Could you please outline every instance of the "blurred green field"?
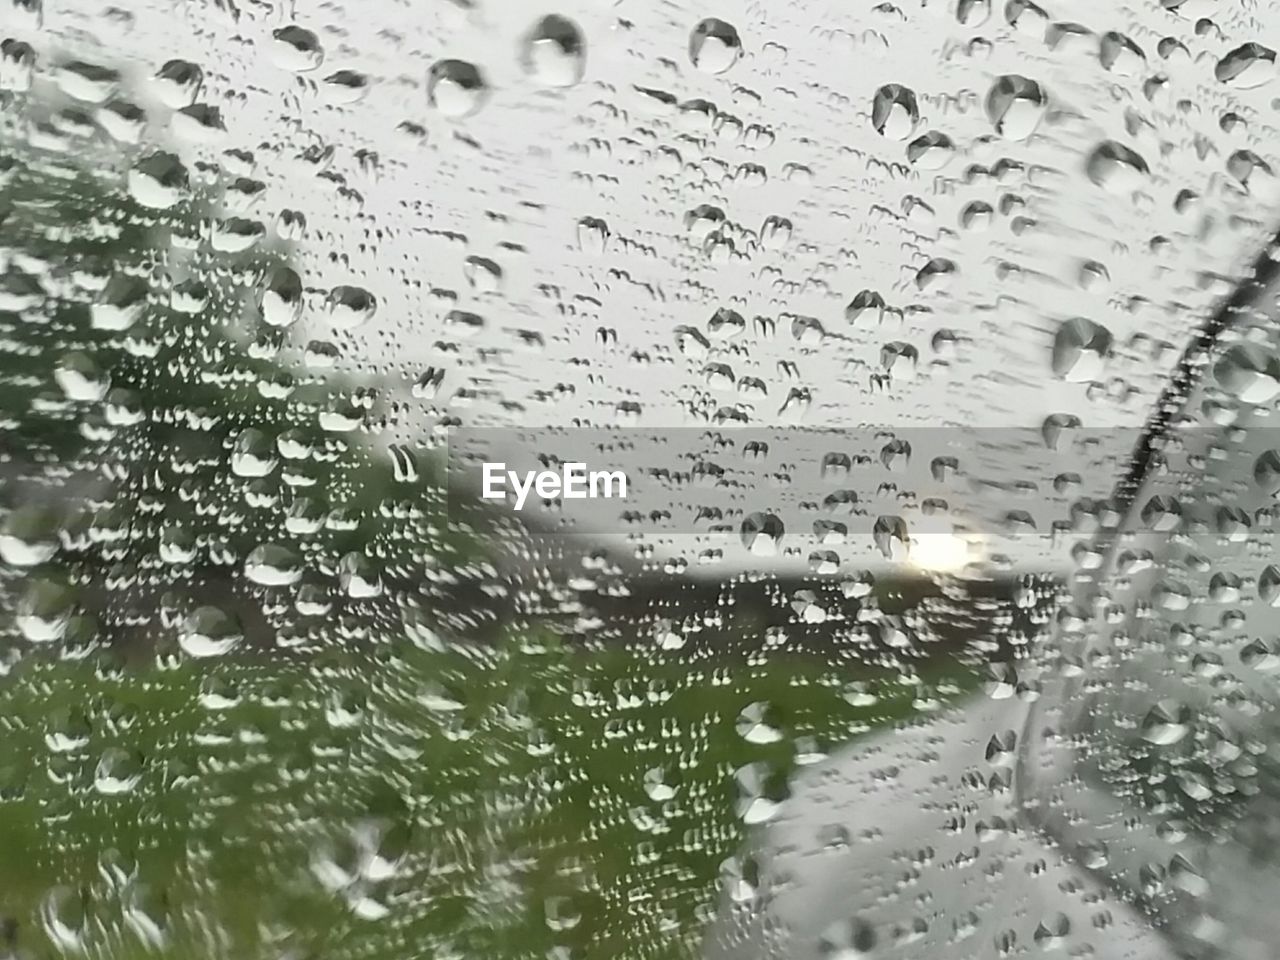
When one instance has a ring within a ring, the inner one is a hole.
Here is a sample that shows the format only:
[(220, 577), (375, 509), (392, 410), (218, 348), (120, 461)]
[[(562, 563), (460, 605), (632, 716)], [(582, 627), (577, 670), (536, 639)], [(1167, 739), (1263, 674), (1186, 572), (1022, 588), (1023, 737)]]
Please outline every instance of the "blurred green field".
[[(548, 637), (511, 639), (498, 648), (443, 653), (400, 642), (369, 652), (334, 654), (304, 664), (251, 661), (124, 668), (105, 656), (78, 662), (25, 658), (0, 686), (0, 856), (9, 867), (0, 883), (0, 899), (22, 949), (125, 958), (147, 956), (539, 957), (554, 956), (680, 957), (697, 955), (698, 932), (715, 901), (720, 866), (742, 843), (744, 798), (735, 772), (756, 763), (763, 796), (781, 800), (798, 761), (963, 694), (971, 680), (957, 665), (934, 662), (910, 687), (886, 678), (856, 683), (814, 658), (773, 657), (759, 662), (687, 663), (678, 652), (571, 648)], [(749, 720), (765, 723), (748, 740)]]
[[(0, 533), (38, 560), (0, 567), (0, 652), (0, 936), (13, 956), (283, 958), (673, 958), (695, 956), (725, 860), (737, 853), (760, 807), (784, 799), (797, 766), (890, 724), (939, 709), (974, 685), (958, 658), (968, 627), (927, 637), (904, 619), (920, 597), (881, 595), (858, 605), (829, 578), (809, 591), (778, 583), (663, 585), (647, 598), (598, 590), (589, 627), (560, 638), (549, 626), (576, 592), (551, 586), (546, 608), (515, 621), (515, 599), (538, 604), (551, 562), (537, 556), (530, 585), (498, 571), (496, 557), (516, 549), (481, 516), (442, 522), (429, 444), (403, 446), (394, 465), (378, 435), (421, 437), (430, 417), (405, 402), (411, 381), (351, 380), (307, 365), (308, 340), (280, 316), (305, 300), (289, 244), (278, 238), (228, 252), (211, 241), (264, 225), (225, 217), (222, 177), (194, 177), (170, 210), (141, 205), (125, 186), (138, 158), (129, 151), (48, 155), (26, 143), (16, 119), (51, 110), (34, 99), (0, 119), (0, 292), (6, 296), (0, 315)], [(196, 661), (172, 647), (176, 623), (203, 611), (245, 639), (233, 655)], [(697, 620), (687, 647), (654, 642), (661, 621)], [(893, 617), (898, 646), (880, 643), (853, 610)], [(248, 557), (270, 548), (282, 587), (252, 580)], [(820, 631), (794, 609), (819, 600), (838, 615)], [(429, 642), (433, 630), (468, 638), (471, 645)], [(265, 292), (287, 295), (268, 324)], [(267, 470), (235, 470), (236, 456), (255, 458)], [(143, 159), (178, 174), (162, 152)]]

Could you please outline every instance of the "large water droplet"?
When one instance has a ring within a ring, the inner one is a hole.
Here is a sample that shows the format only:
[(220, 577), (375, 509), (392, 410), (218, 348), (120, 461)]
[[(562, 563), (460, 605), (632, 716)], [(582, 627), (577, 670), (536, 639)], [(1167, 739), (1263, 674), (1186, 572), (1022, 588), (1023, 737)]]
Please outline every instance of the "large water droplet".
[(193, 611), (183, 622), (178, 635), (179, 645), (190, 656), (204, 658), (224, 655), (234, 649), (243, 639), (243, 631), (238, 621), (232, 614), (213, 606), (202, 606)]
[(1006, 22), (1017, 31), (1025, 36), (1043, 40), (1049, 20), (1048, 14), (1039, 6), (1029, 0), (1008, 0), (1004, 9), (1004, 15)]
[(247, 579), (264, 586), (288, 586), (298, 582), (302, 575), (302, 567), (300, 557), (291, 549), (281, 545), (268, 543), (256, 547), (245, 560), (244, 572)]
[(90, 308), (91, 323), (95, 329), (109, 331), (122, 331), (128, 329), (138, 320), (146, 306), (146, 299), (149, 288), (147, 283), (140, 278), (119, 275), (111, 277)]
[(817, 954), (823, 960), (864, 960), (875, 953), (878, 939), (874, 927), (859, 918), (854, 918), (834, 923), (827, 927), (820, 936)]
[(258, 478), (270, 475), (275, 469), (278, 463), (277, 448), (265, 432), (256, 428), (246, 428), (237, 435), (231, 453), (231, 470), (237, 477)]
[(320, 66), (324, 58), (324, 52), (315, 33), (297, 25), (290, 25), (273, 31), (273, 41), (272, 58), (277, 67), (294, 72), (307, 72)]
[(883, 136), (897, 140), (904, 140), (913, 134), (919, 119), (919, 112), (916, 97), (912, 90), (900, 84), (888, 84), (878, 89), (872, 98), (872, 126)]
[(776, 555), (785, 532), (784, 524), (776, 515), (762, 512), (756, 512), (746, 516), (741, 525), (741, 537), (743, 545), (753, 556), (770, 557)]
[(120, 74), (113, 69), (79, 61), (72, 61), (61, 66), (55, 73), (55, 81), (65, 94), (72, 98), (90, 103), (99, 104), (105, 102), (115, 91), (120, 79)]
[(1086, 173), (1093, 183), (1113, 193), (1121, 194), (1130, 193), (1141, 186), (1149, 172), (1146, 162), (1137, 152), (1114, 141), (1109, 140), (1101, 143), (1091, 152), (1086, 164)]
[(28, 43), (11, 38), (0, 41), (0, 89), (21, 93), (30, 89), (33, 77), (36, 58), (34, 50)]
[(292, 268), (281, 266), (273, 272), (261, 297), (260, 308), (264, 322), (273, 327), (287, 327), (293, 324), (301, 315), (303, 289), (300, 277)]
[(180, 201), (185, 194), (189, 181), (187, 169), (173, 153), (157, 152), (142, 159), (129, 171), (127, 181), (130, 193), (137, 202), (150, 209), (167, 209)]
[(1021, 140), (1029, 138), (1034, 132), (1045, 112), (1047, 101), (1044, 91), (1036, 81), (1017, 75), (1006, 75), (997, 78), (990, 89), (986, 101), (986, 113), (997, 133), (1008, 139)]
[(1190, 707), (1168, 700), (1162, 700), (1153, 706), (1142, 721), (1142, 738), (1152, 744), (1163, 746), (1171, 745), (1181, 740), (1190, 732), (1192, 716)]
[(1273, 352), (1255, 344), (1237, 344), (1228, 349), (1214, 365), (1213, 374), (1216, 381), (1225, 391), (1243, 402), (1257, 404), (1268, 402), (1280, 393), (1280, 359)]
[(326, 304), (331, 322), (336, 329), (352, 329), (361, 325), (373, 317), (377, 309), (377, 299), (373, 294), (363, 288), (350, 285), (339, 285), (331, 290), (326, 300)]
[(1248, 42), (1234, 49), (1225, 55), (1215, 66), (1215, 78), (1221, 82), (1238, 89), (1252, 89), (1270, 82), (1277, 76), (1277, 62), (1276, 51), (1255, 42)]
[[(65, 635), (74, 607), (74, 592), (65, 584), (52, 579), (40, 578), (30, 582), (16, 605), (15, 622), (25, 639), (34, 643), (44, 643), (60, 640)], [(53, 556), (51, 551), (46, 558)]]
[(1263, 203), (1272, 203), (1280, 198), (1280, 182), (1271, 166), (1254, 152), (1246, 149), (1242, 149), (1232, 153), (1226, 164), (1228, 173), (1240, 183), (1249, 193)]
[(959, 0), (956, 7), (956, 18), (961, 25), (972, 28), (979, 26), (987, 21), (991, 14), (991, 0)]
[(935, 131), (930, 131), (910, 142), (907, 149), (907, 158), (921, 170), (932, 171), (940, 169), (949, 163), (955, 151), (954, 143), (948, 135)]
[(153, 82), (158, 97), (164, 105), (172, 109), (179, 109), (193, 103), (203, 83), (203, 71), (198, 65), (182, 60), (175, 59), (166, 62), (158, 72)]
[(540, 84), (547, 87), (560, 88), (573, 86), (583, 78), (586, 64), (586, 45), (581, 30), (575, 22), (561, 15), (551, 14), (540, 19), (525, 37), (522, 56), (522, 65), (527, 74)]
[(1114, 31), (1103, 34), (1099, 47), (1099, 60), (1105, 69), (1119, 76), (1136, 76), (1142, 72), (1146, 64), (1146, 57), (1140, 47), (1127, 36)]
[(481, 71), (471, 63), (455, 59), (447, 59), (436, 62), (430, 69), (427, 84), (428, 103), (443, 115), (452, 118), (463, 118), (479, 110), (488, 96), (488, 86)]
[(54, 370), (54, 378), (66, 397), (71, 400), (96, 402), (102, 400), (106, 395), (110, 387), (110, 376), (100, 368), (88, 354), (77, 351), (62, 356), (57, 363)]
[(1112, 335), (1105, 327), (1084, 318), (1076, 318), (1062, 322), (1055, 336), (1052, 353), (1052, 369), (1055, 375), (1071, 382), (1091, 382), (1099, 379), (1112, 345)]
[(741, 41), (737, 31), (730, 23), (714, 18), (708, 18), (699, 22), (690, 33), (688, 51), (690, 61), (700, 71), (712, 74), (720, 74), (731, 68), (741, 55), (742, 51)]

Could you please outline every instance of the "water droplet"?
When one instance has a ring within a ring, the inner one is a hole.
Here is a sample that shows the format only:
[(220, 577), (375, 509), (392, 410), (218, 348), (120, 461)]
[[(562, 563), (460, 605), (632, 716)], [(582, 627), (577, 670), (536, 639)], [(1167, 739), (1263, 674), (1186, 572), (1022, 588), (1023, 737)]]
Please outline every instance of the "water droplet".
[(994, 220), (994, 208), (985, 201), (971, 201), (962, 210), (960, 216), (960, 224), (964, 229), (979, 232), (986, 231)]
[(1044, 38), (1049, 19), (1048, 13), (1030, 0), (1008, 0), (1004, 9), (1005, 22), (1025, 36), (1040, 39)]
[(142, 777), (143, 765), (140, 755), (115, 746), (104, 749), (94, 772), (94, 788), (101, 794), (110, 796), (128, 793), (135, 787)]
[(121, 76), (116, 70), (80, 61), (73, 61), (60, 66), (55, 75), (55, 80), (60, 89), (68, 96), (81, 101), (97, 104), (103, 103), (115, 92)]
[(577, 84), (584, 76), (586, 64), (586, 45), (581, 29), (574, 21), (556, 14), (549, 14), (538, 21), (524, 39), (522, 65), (526, 73), (543, 87), (566, 88)]
[(783, 249), (790, 240), (793, 227), (792, 222), (788, 219), (776, 216), (768, 216), (762, 225), (760, 233), (761, 244), (765, 249), (776, 250)]
[(827, 927), (819, 937), (818, 956), (825, 960), (864, 960), (875, 953), (878, 940), (874, 927), (857, 917), (839, 921)]
[(898, 516), (882, 516), (877, 518), (873, 526), (873, 541), (885, 559), (895, 563), (905, 561), (909, 555), (910, 540), (906, 522)]
[(263, 321), (273, 327), (282, 328), (290, 326), (301, 316), (303, 288), (300, 277), (292, 268), (281, 266), (273, 271), (261, 296), (260, 307)]
[(1142, 73), (1146, 65), (1146, 57), (1140, 47), (1127, 36), (1114, 31), (1103, 34), (1099, 47), (1099, 60), (1104, 68), (1119, 76), (1136, 76)]
[(989, 19), (992, 9), (990, 0), (959, 0), (956, 9), (956, 18), (961, 25), (972, 28), (982, 25)]
[(1033, 134), (1044, 114), (1047, 104), (1047, 98), (1041, 86), (1035, 81), (1019, 75), (1006, 75), (997, 78), (990, 89), (986, 101), (987, 116), (998, 134), (1011, 140), (1025, 140)]
[(1248, 193), (1264, 203), (1272, 203), (1280, 198), (1280, 180), (1267, 162), (1250, 150), (1242, 149), (1232, 153), (1227, 162), (1227, 172), (1245, 188)]
[(737, 31), (730, 23), (714, 18), (708, 18), (699, 22), (690, 33), (688, 51), (690, 61), (698, 70), (712, 74), (720, 74), (730, 69), (742, 54), (741, 41)]
[(361, 101), (368, 91), (370, 83), (368, 75), (355, 71), (344, 69), (325, 77), (321, 91), (328, 101), (335, 104), (348, 105)]
[(270, 475), (275, 469), (278, 462), (276, 446), (263, 430), (255, 428), (246, 428), (237, 435), (232, 448), (230, 460), (232, 472), (237, 476), (249, 478), (258, 478)]
[(324, 60), (324, 52), (315, 33), (297, 25), (290, 25), (273, 31), (273, 40), (272, 59), (276, 66), (292, 72), (306, 72), (318, 68)]
[(290, 548), (275, 544), (263, 544), (254, 549), (246, 559), (244, 569), (246, 578), (262, 586), (289, 586), (298, 582), (302, 575), (302, 567), (300, 557)]
[(179, 109), (193, 103), (203, 83), (203, 71), (198, 65), (182, 60), (175, 59), (166, 62), (158, 72), (153, 82), (158, 97), (164, 105), (172, 109)]
[(1080, 265), (1078, 275), (1078, 283), (1083, 290), (1094, 292), (1099, 292), (1106, 289), (1110, 282), (1110, 276), (1109, 271), (1105, 265), (1096, 261), (1085, 261)]
[(1256, 404), (1266, 403), (1280, 393), (1280, 358), (1274, 353), (1256, 344), (1236, 344), (1228, 349), (1214, 365), (1213, 374), (1216, 381), (1226, 392), (1245, 403)]
[(930, 171), (939, 170), (950, 162), (955, 151), (954, 143), (948, 135), (935, 131), (930, 131), (912, 141), (907, 147), (907, 158), (921, 170)]
[(739, 736), (748, 742), (759, 745), (777, 743), (783, 739), (784, 734), (776, 722), (772, 720), (773, 709), (769, 703), (761, 701), (751, 703), (741, 710), (735, 723), (735, 728)]
[(1180, 17), (1193, 21), (1210, 16), (1218, 11), (1219, 0), (1160, 0), (1160, 4), (1163, 9), (1176, 13)]
[(1063, 913), (1054, 913), (1038, 923), (1033, 935), (1033, 939), (1037, 945), (1046, 950), (1059, 949), (1065, 945), (1071, 929), (1070, 917)]
[(326, 299), (326, 305), (331, 323), (337, 329), (353, 329), (363, 324), (373, 317), (377, 309), (377, 299), (373, 294), (363, 288), (350, 285), (340, 285), (333, 288)]
[(149, 287), (145, 281), (136, 277), (118, 275), (111, 278), (95, 300), (90, 309), (91, 324), (95, 329), (107, 331), (123, 331), (134, 325), (144, 311)]
[(427, 82), (428, 103), (446, 117), (458, 119), (475, 113), (482, 107), (488, 95), (488, 86), (481, 71), (471, 63), (455, 59), (447, 59), (436, 62), (430, 69)]
[(370, 558), (361, 553), (352, 552), (343, 556), (339, 563), (339, 579), (342, 590), (349, 597), (355, 599), (366, 599), (380, 596), (384, 590), (381, 577), (376, 566)]
[(54, 370), (54, 378), (66, 397), (71, 400), (98, 402), (105, 397), (110, 387), (110, 377), (106, 372), (101, 370), (88, 354), (77, 351), (66, 354), (58, 360)]
[(1160, 746), (1171, 745), (1180, 741), (1191, 731), (1192, 712), (1188, 706), (1169, 700), (1163, 700), (1156, 703), (1145, 716), (1142, 722), (1142, 738), (1148, 742)]
[(604, 253), (608, 243), (610, 233), (607, 223), (601, 219), (590, 217), (584, 217), (577, 223), (577, 242), (579, 249), (586, 253), (599, 256)]
[(181, 648), (190, 656), (200, 658), (221, 656), (233, 650), (243, 639), (243, 631), (237, 619), (231, 614), (215, 606), (200, 606), (187, 616), (180, 627), (178, 637)]
[[(29, 583), (16, 604), (15, 622), (25, 639), (34, 643), (45, 643), (61, 640), (66, 633), (74, 608), (75, 594), (67, 584), (46, 578), (36, 578)], [(7, 561), (11, 562), (9, 549), (3, 549), (3, 553)], [(53, 554), (51, 550), (40, 562), (51, 558)], [(21, 556), (16, 559), (27, 559)]]
[(29, 91), (33, 78), (36, 57), (34, 50), (29, 44), (9, 37), (0, 43), (0, 89), (21, 93)]
[(184, 196), (188, 188), (189, 180), (187, 169), (174, 154), (158, 152), (141, 159), (129, 172), (127, 179), (129, 192), (137, 202), (151, 209), (167, 209), (178, 203)]
[(872, 125), (881, 135), (894, 140), (905, 140), (913, 134), (919, 121), (919, 112), (916, 97), (912, 90), (899, 84), (889, 84), (879, 88), (874, 95), (872, 101)]
[(1149, 172), (1146, 161), (1133, 150), (1117, 142), (1108, 140), (1101, 143), (1091, 153), (1086, 164), (1086, 172), (1090, 180), (1096, 185), (1116, 194), (1131, 193), (1141, 186)]
[(879, 323), (883, 321), (886, 307), (886, 301), (879, 293), (871, 290), (864, 290), (857, 293), (847, 306), (845, 312), (845, 317), (848, 323), (858, 323), (863, 321)]
[(265, 236), (265, 227), (257, 221), (238, 217), (233, 217), (216, 223), (210, 237), (210, 244), (214, 250), (223, 253), (241, 253), (253, 247)]
[(743, 545), (752, 555), (760, 557), (770, 557), (776, 555), (785, 532), (784, 524), (776, 515), (762, 512), (756, 512), (746, 516), (741, 525), (741, 537)]
[(1259, 456), (1255, 462), (1253, 474), (1254, 481), (1268, 496), (1275, 497), (1280, 491), (1280, 450), (1271, 449), (1265, 452)]
[(1112, 335), (1105, 327), (1083, 318), (1076, 318), (1062, 322), (1055, 336), (1052, 353), (1052, 369), (1055, 375), (1069, 382), (1090, 382), (1099, 380), (1112, 344)]
[(1252, 89), (1270, 82), (1277, 76), (1277, 64), (1276, 51), (1255, 42), (1248, 42), (1230, 51), (1215, 66), (1215, 76), (1218, 81), (1238, 89)]

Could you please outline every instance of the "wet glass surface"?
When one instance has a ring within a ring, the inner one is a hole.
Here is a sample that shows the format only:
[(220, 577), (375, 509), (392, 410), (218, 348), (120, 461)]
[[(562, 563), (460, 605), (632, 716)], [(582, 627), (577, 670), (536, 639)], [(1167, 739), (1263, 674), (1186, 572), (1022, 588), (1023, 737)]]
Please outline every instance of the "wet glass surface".
[(8, 956), (348, 958), (945, 958), (1038, 955), (1249, 960), (1272, 956), (1279, 569), (1271, 537), (1280, 474), (1274, 233), (1280, 220), (1280, 8), (1240, 1), (837, 3), (381, 2), (0, 0), (0, 948)]

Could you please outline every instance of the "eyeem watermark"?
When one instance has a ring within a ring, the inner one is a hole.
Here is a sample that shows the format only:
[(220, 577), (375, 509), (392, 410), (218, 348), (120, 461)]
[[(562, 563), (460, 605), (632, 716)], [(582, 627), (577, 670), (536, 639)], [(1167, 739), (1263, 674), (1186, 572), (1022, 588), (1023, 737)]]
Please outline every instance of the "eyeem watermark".
[(482, 469), (482, 498), (488, 500), (508, 500), (508, 491), (515, 493), (514, 510), (521, 511), (530, 492), (534, 492), (540, 499), (602, 499), (625, 498), (627, 494), (627, 477), (623, 471), (588, 471), (585, 463), (577, 462), (563, 463), (560, 473), (552, 470), (519, 472), (507, 469), (506, 462), (485, 462)]

